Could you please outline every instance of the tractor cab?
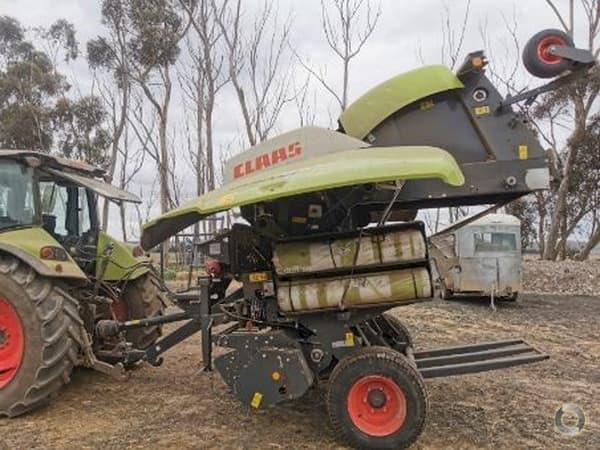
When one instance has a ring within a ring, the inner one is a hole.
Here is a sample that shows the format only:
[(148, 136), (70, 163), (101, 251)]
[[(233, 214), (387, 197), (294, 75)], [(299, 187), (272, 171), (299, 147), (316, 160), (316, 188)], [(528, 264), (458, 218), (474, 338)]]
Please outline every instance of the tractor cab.
[(113, 280), (118, 280), (123, 275), (116, 264), (109, 262), (108, 267), (101, 267), (97, 262), (105, 252), (113, 252), (113, 258), (120, 258), (119, 265), (126, 267), (135, 265), (137, 261), (129, 248), (124, 244), (112, 238), (100, 228), (98, 216), (98, 198), (103, 197), (106, 201), (139, 203), (140, 199), (136, 196), (107, 183), (102, 178), (105, 171), (82, 162), (69, 160), (34, 151), (2, 150), (0, 154), (0, 231), (28, 228), (40, 228), (48, 234), (47, 238), (55, 244), (45, 247), (58, 249), (56, 253), (67, 253), (87, 276)]

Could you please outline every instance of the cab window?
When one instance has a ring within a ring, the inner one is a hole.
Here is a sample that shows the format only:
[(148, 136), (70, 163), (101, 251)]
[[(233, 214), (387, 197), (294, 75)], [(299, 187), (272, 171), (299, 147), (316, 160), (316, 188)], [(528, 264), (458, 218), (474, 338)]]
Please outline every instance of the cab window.
[(69, 185), (58, 184), (51, 181), (42, 181), (40, 184), (42, 199), (42, 215), (44, 226), (50, 233), (58, 237), (78, 237), (89, 231), (92, 227), (88, 196), (85, 188)]
[(36, 203), (34, 197), (34, 189), (33, 170), (17, 161), (5, 160), (0, 162), (0, 229), (33, 225), (36, 220)]

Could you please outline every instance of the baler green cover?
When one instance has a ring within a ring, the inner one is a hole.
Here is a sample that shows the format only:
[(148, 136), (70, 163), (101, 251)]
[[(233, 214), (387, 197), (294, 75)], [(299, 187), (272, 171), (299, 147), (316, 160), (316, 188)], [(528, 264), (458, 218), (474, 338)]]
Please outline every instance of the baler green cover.
[(264, 202), (297, 195), (348, 186), (404, 180), (437, 178), (452, 186), (461, 186), (464, 182), (464, 177), (456, 161), (451, 154), (441, 148), (422, 146), (403, 146), (399, 147), (371, 147), (337, 152), (292, 163), (237, 180), (170, 211), (144, 225), (141, 240), (142, 247), (148, 250), (173, 235), (209, 215), (236, 207)]

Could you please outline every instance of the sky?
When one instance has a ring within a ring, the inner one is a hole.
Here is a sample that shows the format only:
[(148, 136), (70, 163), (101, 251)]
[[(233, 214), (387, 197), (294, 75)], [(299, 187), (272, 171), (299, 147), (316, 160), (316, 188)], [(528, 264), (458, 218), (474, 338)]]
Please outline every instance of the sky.
[[(362, 51), (351, 63), (350, 82), (350, 100), (355, 99), (367, 90), (395, 75), (423, 64), (442, 63), (443, 23), (448, 16), (457, 34), (463, 20), (468, 0), (380, 0), (382, 15), (373, 34)], [(516, 37), (521, 46), (537, 31), (547, 28), (559, 28), (558, 21), (544, 0), (472, 0), (460, 60), (469, 52), (485, 48), (491, 63), (498, 70), (515, 61), (517, 54), (507, 29), (516, 23)], [(14, 16), (26, 27), (47, 26), (59, 18), (67, 19), (75, 25), (78, 39), (83, 49), (88, 40), (105, 33), (100, 18), (100, 0), (0, 0), (0, 15)], [(314, 67), (325, 72), (330, 83), (340, 82), (342, 73), (340, 65), (327, 45), (320, 25), (320, 0), (281, 0), (276, 3), (282, 17), (290, 16), (293, 26), (292, 45), (297, 53)], [(218, 149), (234, 153), (243, 150), (238, 137), (243, 131), (239, 108), (231, 91), (224, 91), (217, 101), (215, 128)], [(332, 127), (337, 117), (335, 101), (315, 83), (310, 88), (315, 89), (317, 125)], [(79, 92), (85, 95), (92, 86), (92, 76), (83, 57), (63, 69)], [(156, 168), (147, 164), (134, 180), (129, 189), (136, 193), (148, 192), (156, 176)], [(289, 110), (281, 116), (276, 132), (282, 132), (298, 127), (297, 112)], [(185, 120), (186, 112), (182, 106), (181, 98), (176, 98), (171, 116), (175, 125)], [(186, 180), (190, 176), (188, 159), (182, 155), (177, 167), (181, 179)], [(521, 64), (516, 77), (523, 86), (539, 83), (528, 76)], [(258, 0), (244, 0), (243, 4), (249, 15), (263, 4)], [(192, 183), (184, 183), (183, 198), (193, 198)], [(304, 69), (296, 62), (291, 73), (301, 78), (305, 76)], [(116, 213), (111, 220), (111, 231), (120, 230)], [(136, 231), (136, 217), (129, 211), (130, 230)], [(558, 7), (566, 11), (568, 0), (557, 0)], [(582, 30), (575, 28), (575, 41), (584, 36)], [(481, 29), (485, 29), (488, 37), (487, 46), (482, 37)], [(151, 216), (158, 214), (158, 206), (151, 209)]]

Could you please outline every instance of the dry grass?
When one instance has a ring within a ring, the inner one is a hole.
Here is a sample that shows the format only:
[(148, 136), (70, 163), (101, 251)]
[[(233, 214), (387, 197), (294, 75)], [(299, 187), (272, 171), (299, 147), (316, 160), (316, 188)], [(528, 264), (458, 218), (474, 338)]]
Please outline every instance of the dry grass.
[[(600, 345), (598, 341), (598, 318), (600, 314), (600, 298), (528, 295), (516, 304), (499, 304), (495, 313), (483, 302), (433, 302), (393, 310), (413, 329), (418, 347), (422, 347), (521, 337), (552, 356), (549, 361), (498, 372), (428, 381), (431, 408), (426, 428), (415, 448), (426, 448), (600, 448)], [(165, 363), (161, 368), (143, 367), (133, 372), (129, 381), (119, 382), (89, 371), (79, 371), (74, 375), (72, 384), (47, 408), (18, 419), (0, 421), (0, 449), (37, 448), (335, 448), (341, 445), (329, 429), (320, 390), (313, 391), (304, 399), (255, 413), (237, 402), (217, 375), (199, 373), (199, 341), (195, 336), (166, 354)], [(588, 416), (584, 432), (575, 438), (561, 436), (552, 428), (555, 410), (564, 402), (578, 403)]]

